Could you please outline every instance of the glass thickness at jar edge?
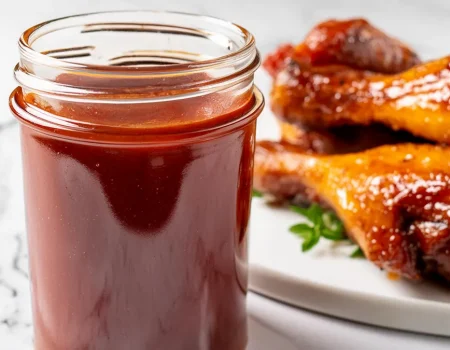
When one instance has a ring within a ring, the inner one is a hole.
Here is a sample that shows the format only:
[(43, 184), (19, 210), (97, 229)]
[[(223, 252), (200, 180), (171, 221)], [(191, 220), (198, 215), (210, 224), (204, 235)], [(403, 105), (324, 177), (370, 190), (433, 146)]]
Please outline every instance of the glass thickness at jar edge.
[[(35, 333), (36, 350), (118, 349), (194, 349), (199, 350), (244, 349), (247, 342), (245, 299), (247, 284), (247, 230), (250, 211), (256, 119), (263, 106), (262, 95), (253, 87), (253, 72), (260, 63), (253, 37), (245, 29), (221, 20), (201, 16), (155, 12), (114, 12), (77, 16), (49, 22), (26, 31), (21, 40), (21, 61), (15, 71), (20, 87), (11, 97), (11, 109), (22, 122), (21, 133)], [(63, 48), (57, 38), (69, 38)], [(156, 39), (144, 43), (142, 34)], [(124, 39), (136, 35), (136, 40)]]

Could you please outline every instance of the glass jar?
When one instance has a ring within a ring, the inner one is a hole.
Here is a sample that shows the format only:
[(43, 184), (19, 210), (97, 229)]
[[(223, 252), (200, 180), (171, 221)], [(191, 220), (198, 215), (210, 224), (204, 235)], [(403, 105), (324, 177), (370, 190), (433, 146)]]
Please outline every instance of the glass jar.
[(30, 28), (20, 38), (20, 61), (14, 72), (20, 86), (10, 95), (11, 110), (21, 122), (21, 134), (36, 350), (149, 350), (207, 350), (244, 350), (247, 342), (245, 294), (247, 290), (247, 232), (250, 210), (256, 118), (262, 110), (263, 98), (253, 83), (253, 75), (260, 62), (253, 36), (242, 27), (215, 18), (186, 14), (144, 11), (96, 13), (53, 20)]

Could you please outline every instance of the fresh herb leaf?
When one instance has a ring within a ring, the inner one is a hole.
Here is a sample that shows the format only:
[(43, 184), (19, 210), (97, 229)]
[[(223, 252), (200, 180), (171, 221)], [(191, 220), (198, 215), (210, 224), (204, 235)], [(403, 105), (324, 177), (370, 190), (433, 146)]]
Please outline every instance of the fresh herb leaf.
[(333, 212), (329, 211), (324, 211), (316, 202), (308, 208), (303, 208), (296, 206), (291, 206), (290, 209), (295, 212), (305, 217), (308, 221), (308, 223), (297, 224), (290, 227), (291, 232), (303, 238), (302, 251), (307, 251), (313, 248), (319, 241), (321, 237), (335, 241), (346, 239), (343, 224)]
[(364, 253), (360, 247), (358, 247), (351, 253), (350, 257), (353, 258), (365, 258), (365, 257)]
[(254, 189), (252, 191), (252, 197), (256, 197), (259, 198), (263, 197), (263, 193)]
[(289, 228), (290, 232), (291, 232), (305, 239), (311, 235), (312, 233), (313, 227), (305, 223), (301, 223), (292, 226)]
[(344, 233), (342, 232), (335, 232), (327, 228), (323, 228), (321, 234), (322, 237), (329, 240), (336, 241), (340, 241), (345, 240), (347, 239)]
[(311, 234), (305, 239), (304, 240), (302, 244), (302, 252), (304, 252), (308, 251), (314, 247), (319, 241), (321, 236), (320, 231), (315, 228), (311, 230)]
[(322, 214), (322, 219), (324, 224), (326, 228), (333, 232), (337, 235), (341, 235), (344, 239), (344, 228), (342, 223), (339, 219), (334, 213), (330, 211), (327, 211)]
[(309, 207), (307, 212), (308, 218), (312, 223), (316, 226), (320, 225), (321, 227), (323, 225), (322, 214), (323, 216), (323, 211), (321, 207), (318, 204), (314, 203)]
[[(302, 251), (305, 252), (310, 250), (319, 242), (321, 237), (334, 241), (338, 241), (347, 240), (343, 224), (333, 211), (324, 211), (316, 202), (308, 208), (304, 208), (294, 205), (290, 206), (291, 211), (301, 215), (307, 220), (307, 223), (301, 223), (294, 225), (289, 228), (289, 231), (303, 239), (302, 246)], [(364, 252), (358, 247), (351, 255), (352, 258), (364, 258)]]
[(292, 205), (290, 206), (290, 210), (299, 214), (307, 218), (308, 218), (308, 208), (303, 208), (298, 206)]

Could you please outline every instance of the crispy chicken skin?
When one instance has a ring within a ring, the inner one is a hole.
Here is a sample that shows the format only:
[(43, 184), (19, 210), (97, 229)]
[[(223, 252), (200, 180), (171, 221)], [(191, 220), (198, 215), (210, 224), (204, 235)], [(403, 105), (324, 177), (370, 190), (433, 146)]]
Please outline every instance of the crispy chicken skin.
[(300, 63), (310, 65), (346, 65), (358, 69), (390, 74), (400, 72), (408, 69), (421, 62), (418, 55), (402, 42), (389, 36), (373, 26), (364, 19), (351, 19), (349, 20), (330, 20), (320, 23), (310, 31), (303, 42), (295, 47), (288, 44), (282, 45), (272, 54), (267, 57), (264, 63), (266, 70), (273, 76), (284, 67), (286, 60), (290, 58)]
[(271, 95), (271, 103), (272, 109), (279, 119), (298, 124), (305, 128), (327, 128), (345, 125), (369, 125), (373, 123), (381, 123), (395, 130), (405, 130), (417, 136), (440, 143), (450, 143), (450, 56), (417, 66), (405, 72), (394, 75), (372, 75), (364, 71), (345, 69), (340, 69), (336, 66), (313, 67), (303, 68), (299, 64), (291, 63), (276, 75)]
[(311, 201), (315, 201), (333, 209), (342, 220), (350, 237), (361, 247), (367, 258), (379, 267), (412, 279), (419, 279), (425, 274), (436, 273), (450, 281), (450, 148), (430, 145), (404, 144), (393, 146), (383, 146), (363, 152), (344, 155), (319, 155), (307, 154), (295, 146), (285, 143), (264, 141), (258, 143), (256, 148), (254, 185), (257, 190), (283, 198), (290, 198), (301, 193)]

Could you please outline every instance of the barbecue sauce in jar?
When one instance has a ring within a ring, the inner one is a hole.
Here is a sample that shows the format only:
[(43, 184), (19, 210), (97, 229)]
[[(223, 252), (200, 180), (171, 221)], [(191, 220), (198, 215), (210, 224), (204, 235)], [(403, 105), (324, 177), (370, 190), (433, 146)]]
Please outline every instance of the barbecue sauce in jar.
[(208, 89), (213, 83), (210, 73), (190, 74), (160, 74), (132, 80), (123, 71), (89, 74), (67, 71), (56, 76), (52, 82), (60, 86), (91, 91), (74, 95), (41, 92), (22, 83), (11, 95), (11, 108), (21, 122), (21, 133), (35, 339), (35, 350), (148, 350), (210, 350), (244, 350), (247, 343), (247, 332), (245, 299), (247, 287), (247, 234), (250, 211), (255, 126), (264, 101), (253, 85), (253, 74), (221, 89)]

